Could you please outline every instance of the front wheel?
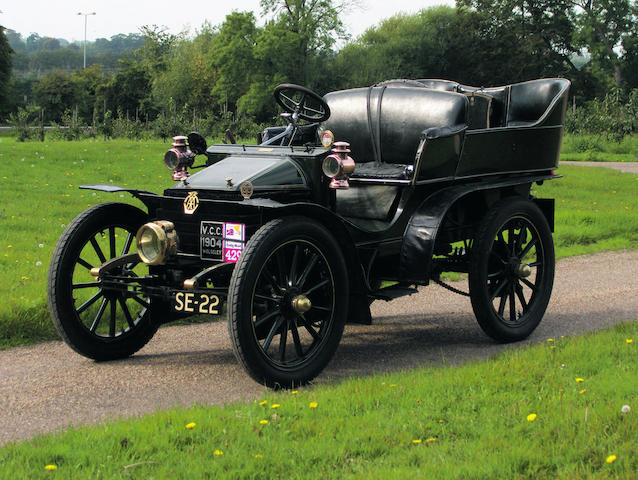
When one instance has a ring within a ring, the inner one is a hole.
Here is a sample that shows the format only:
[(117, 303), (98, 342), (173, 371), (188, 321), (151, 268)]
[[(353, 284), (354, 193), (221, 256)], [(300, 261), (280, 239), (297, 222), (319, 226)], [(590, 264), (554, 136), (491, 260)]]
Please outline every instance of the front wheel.
[(544, 215), (531, 200), (508, 198), (496, 203), (485, 216), (476, 234), (470, 262), (469, 287), (472, 306), (479, 324), (486, 334), (498, 341), (507, 342), (522, 340), (531, 334), (540, 322), (546, 310), (552, 292), (555, 266), (553, 241), (550, 228)]
[[(97, 360), (112, 360), (129, 356), (144, 346), (154, 334), (157, 328), (151, 321), (149, 309), (149, 299), (142, 294), (133, 278), (147, 274), (147, 267), (137, 262), (121, 266), (111, 272), (100, 283), (95, 280), (89, 271), (115, 257), (133, 252), (135, 248), (135, 233), (146, 220), (146, 213), (132, 206), (118, 203), (108, 203), (94, 206), (84, 211), (73, 220), (61, 237), (53, 253), (48, 280), (48, 299), (53, 322), (60, 335), (69, 346), (82, 355)], [(121, 281), (126, 277), (131, 281)]]
[(272, 221), (260, 228), (250, 240), (233, 272), (229, 289), (228, 317), (231, 340), (236, 357), (253, 379), (272, 388), (288, 388), (307, 383), (320, 373), (335, 353), (343, 331), (348, 304), (348, 284), (344, 258), (334, 237), (319, 223), (304, 217), (290, 217)]

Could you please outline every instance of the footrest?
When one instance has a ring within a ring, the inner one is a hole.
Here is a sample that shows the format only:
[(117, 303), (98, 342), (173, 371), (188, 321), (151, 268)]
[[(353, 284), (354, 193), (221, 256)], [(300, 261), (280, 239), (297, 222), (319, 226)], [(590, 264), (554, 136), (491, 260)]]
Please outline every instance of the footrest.
[(383, 300), (388, 301), (405, 296), (414, 294), (418, 292), (417, 288), (415, 288), (409, 285), (400, 284), (396, 284), (391, 286), (379, 289), (373, 292), (372, 295), (374, 298)]

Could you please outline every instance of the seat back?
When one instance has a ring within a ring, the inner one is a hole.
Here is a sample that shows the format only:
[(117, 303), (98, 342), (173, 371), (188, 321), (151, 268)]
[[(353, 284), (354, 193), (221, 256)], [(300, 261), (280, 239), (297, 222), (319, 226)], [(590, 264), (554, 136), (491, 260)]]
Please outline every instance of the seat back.
[(375, 160), (374, 141), (379, 137), (381, 161), (394, 164), (413, 164), (422, 133), (426, 129), (437, 127), (449, 127), (465, 125), (467, 115), (467, 99), (461, 94), (418, 87), (398, 87), (390, 85), (378, 87), (352, 89), (328, 93), (324, 98), (330, 107), (331, 117), (321, 126), (333, 132), (336, 140), (349, 142), (353, 158), (358, 162), (371, 162)]
[(570, 84), (568, 80), (559, 78), (551, 78), (530, 81), (512, 85), (510, 88), (510, 96), (508, 109), (506, 126), (529, 126), (542, 122), (558, 102), (567, 94)]

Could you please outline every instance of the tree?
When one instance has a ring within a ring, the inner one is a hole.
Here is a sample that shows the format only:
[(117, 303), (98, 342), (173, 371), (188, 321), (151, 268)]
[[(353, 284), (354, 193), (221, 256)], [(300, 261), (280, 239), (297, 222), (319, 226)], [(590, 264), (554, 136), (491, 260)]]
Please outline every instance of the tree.
[(218, 105), (222, 105), (224, 111), (235, 111), (238, 99), (249, 90), (253, 77), (252, 73), (259, 69), (254, 53), (256, 39), (258, 33), (253, 12), (233, 12), (227, 16), (218, 33), (212, 40), (212, 46), (210, 54), (211, 66), (216, 71), (216, 80), (211, 92)]
[(66, 110), (71, 110), (75, 105), (75, 89), (71, 77), (67, 74), (60, 71), (54, 71), (41, 78), (34, 88), (35, 96), (39, 106), (44, 109), (45, 120), (50, 120), (60, 122), (62, 116)]
[(574, 39), (577, 46), (587, 51), (591, 56), (593, 73), (608, 87), (614, 85), (618, 87), (622, 86), (622, 71), (621, 66), (622, 60), (619, 53), (623, 39), (634, 29), (637, 21), (635, 0), (571, 0), (572, 7), (571, 14), (572, 21), (577, 28)]
[(346, 37), (340, 15), (353, 5), (353, 1), (343, 0), (336, 1), (330, 0), (259, 0), (264, 15), (273, 15), (290, 33), (295, 47), (293, 56), (286, 58), (292, 67), (290, 81), (307, 85), (312, 76), (309, 68), (313, 56), (322, 51), (329, 50), (335, 43), (337, 39)]
[(9, 111), (11, 98), (10, 88), (11, 82), (12, 60), (13, 51), (10, 46), (6, 36), (4, 27), (0, 25), (0, 117), (2, 117)]

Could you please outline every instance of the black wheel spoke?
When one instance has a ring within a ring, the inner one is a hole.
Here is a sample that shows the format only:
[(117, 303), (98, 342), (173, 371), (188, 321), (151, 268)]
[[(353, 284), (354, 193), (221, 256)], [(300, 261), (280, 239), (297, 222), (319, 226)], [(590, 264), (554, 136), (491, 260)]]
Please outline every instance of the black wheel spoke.
[(292, 258), (290, 270), (289, 275), (289, 280), (293, 286), (296, 284), (296, 279), (298, 259), (299, 256), (300, 246), (299, 244), (295, 245), (295, 246)]
[(84, 303), (78, 308), (77, 307), (76, 311), (78, 315), (85, 311), (88, 308), (96, 301), (103, 296), (103, 292), (101, 290), (98, 292), (92, 297)]
[(107, 299), (103, 299), (101, 304), (95, 317), (90, 328), (90, 332), (94, 333), (99, 325), (101, 318), (102, 318), (107, 305), (109, 302)]
[(138, 303), (144, 307), (148, 309), (150, 306), (150, 304), (144, 300), (138, 297), (138, 296), (133, 295), (129, 298), (131, 298)]
[(254, 326), (256, 328), (258, 328), (269, 320), (275, 317), (281, 313), (280, 309), (276, 308), (262, 316), (255, 321)]
[(296, 321), (292, 321), (290, 327), (296, 354), (298, 358), (302, 358), (303, 356), (303, 350), (300, 339), (297, 327)]
[(116, 245), (115, 228), (113, 227), (109, 227), (109, 243), (110, 257), (111, 259), (116, 257)]
[(536, 292), (537, 290), (537, 286), (533, 284), (526, 279), (525, 278), (521, 278), (520, 280), (533, 291)]
[[(503, 231), (499, 231), (497, 238), (505, 248), (507, 250), (507, 254), (508, 256), (511, 255), (511, 252), (507, 243), (504, 238), (503, 233)], [(493, 251), (489, 253), (491, 253), (494, 251), (492, 250)]]
[(276, 333), (279, 329), (280, 328), (283, 321), (284, 320), (282, 316), (280, 316), (276, 322), (274, 322), (262, 346), (263, 350), (267, 351)]
[(309, 296), (312, 292), (329, 284), (330, 283), (330, 279), (325, 279), (316, 285), (306, 290), (304, 293), (305, 296)]
[(273, 302), (277, 302), (281, 301), (282, 297), (277, 295), (271, 295), (255, 294), (254, 298), (257, 299), (264, 301)]
[(116, 312), (117, 305), (115, 301), (111, 300), (110, 303), (110, 313), (109, 332), (109, 336), (114, 338), (115, 334), (116, 322), (116, 318), (117, 310)]
[(129, 324), (130, 328), (134, 328), (135, 324), (133, 320), (129, 310), (126, 304), (125, 299), (120, 297), (118, 300), (119, 302), (127, 322)]
[(73, 283), (72, 285), (72, 289), (94, 288), (99, 288), (100, 286), (98, 283), (94, 282), (83, 282), (81, 283)]
[(332, 310), (332, 309), (327, 307), (315, 305), (312, 305), (312, 309), (314, 309), (327, 312), (331, 312)]
[(527, 310), (528, 305), (523, 292), (521, 285), (517, 282), (516, 285), (516, 291), (517, 297), (518, 297), (523, 309), (523, 311)]
[(135, 236), (133, 233), (129, 232), (126, 239), (121, 255), (124, 255), (128, 253), (132, 244), (132, 241)]
[(536, 239), (532, 238), (528, 244), (525, 247), (521, 253), (519, 257), (522, 262), (523, 260), (535, 245), (536, 243)]
[(302, 314), (298, 314), (298, 317), (302, 320), (303, 324), (304, 327), (313, 338), (315, 341), (319, 341), (321, 337), (320, 336), (316, 330), (315, 331), (313, 327), (311, 324)]
[(542, 263), (541, 261), (537, 261), (537, 262), (528, 263), (527, 265), (530, 267), (538, 267), (542, 265)]
[(288, 321), (284, 320), (282, 323), (279, 345), (279, 358), (281, 362), (285, 362), (285, 356), (287, 339), (288, 335)]
[(92, 265), (83, 259), (82, 258), (78, 258), (77, 262), (88, 270), (90, 271), (93, 267), (94, 269), (93, 265)]
[(281, 250), (276, 256), (276, 261), (278, 276), (279, 281), (280, 279), (280, 284), (287, 288), (288, 284), (288, 274), (287, 270), (285, 266), (285, 259)]
[(512, 323), (516, 321), (516, 304), (514, 286), (513, 284), (510, 284), (509, 299), (509, 312), (510, 320)]
[(307, 279), (307, 278), (317, 262), (320, 257), (315, 253), (313, 253), (312, 257), (304, 269), (297, 283), (297, 286), (302, 289)]
[(106, 259), (99, 245), (95, 239), (95, 237), (90, 238), (90, 242), (93, 248), (96, 253), (102, 264), (106, 262)]
[(491, 296), (490, 301), (492, 301), (497, 297), (499, 297), (502, 291), (509, 282), (508, 280), (503, 280), (496, 289)]
[(505, 274), (505, 270), (502, 270), (488, 274), (488, 280), (492, 280), (502, 278)]
[(271, 286), (274, 291), (281, 295), (283, 293), (282, 290), (281, 286), (278, 284), (277, 280), (272, 274), (266, 266), (264, 266), (263, 271), (264, 278), (267, 283)]
[(507, 295), (504, 294), (504, 295), (500, 297), (500, 301), (498, 310), (498, 314), (501, 316), (503, 316), (507, 298)]

